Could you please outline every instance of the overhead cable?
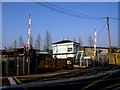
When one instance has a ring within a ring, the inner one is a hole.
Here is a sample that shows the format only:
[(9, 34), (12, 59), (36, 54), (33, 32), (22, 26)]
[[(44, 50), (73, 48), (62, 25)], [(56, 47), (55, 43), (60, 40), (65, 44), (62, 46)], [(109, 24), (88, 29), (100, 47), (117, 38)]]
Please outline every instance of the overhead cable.
[(100, 30), (98, 34), (97, 35), (97, 39), (99, 37), (101, 33), (104, 29), (107, 24), (106, 21), (105, 23), (101, 29)]
[(96, 20), (101, 19), (106, 19), (106, 17), (99, 17), (87, 15), (79, 13), (74, 12), (74, 11), (63, 8), (64, 7), (57, 6), (53, 4), (45, 2), (36, 2), (37, 4), (45, 7), (54, 11), (67, 15), (74, 17), (82, 18), (87, 19), (92, 19)]

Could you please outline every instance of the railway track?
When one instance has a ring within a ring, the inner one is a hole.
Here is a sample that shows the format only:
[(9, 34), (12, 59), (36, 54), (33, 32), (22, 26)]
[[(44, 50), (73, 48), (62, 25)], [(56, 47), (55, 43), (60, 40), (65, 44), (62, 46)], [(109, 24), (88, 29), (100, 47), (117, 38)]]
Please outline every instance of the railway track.
[[(16, 80), (15, 80), (17, 84), (18, 85), (12, 85), (3, 87), (3, 89), (7, 89), (24, 88), (44, 88), (42, 89), (49, 87), (53, 88), (52, 87), (56, 88), (59, 87), (61, 88), (65, 86), (69, 86), (78, 87), (78, 89), (76, 90), (83, 90), (94, 89), (100, 87), (100, 85), (103, 85), (102, 89), (117, 88), (120, 84), (120, 66), (113, 66), (115, 67), (96, 68), (81, 70), (82, 71), (78, 70), (77, 70), (66, 73), (53, 75), (49, 77), (40, 77), (35, 79), (35, 78), (26, 77), (22, 78), (16, 78)], [(111, 83), (106, 84), (108, 83), (106, 82), (115, 82), (114, 85)], [(105, 83), (106, 85), (103, 84)], [(71, 88), (69, 89), (71, 90)]]

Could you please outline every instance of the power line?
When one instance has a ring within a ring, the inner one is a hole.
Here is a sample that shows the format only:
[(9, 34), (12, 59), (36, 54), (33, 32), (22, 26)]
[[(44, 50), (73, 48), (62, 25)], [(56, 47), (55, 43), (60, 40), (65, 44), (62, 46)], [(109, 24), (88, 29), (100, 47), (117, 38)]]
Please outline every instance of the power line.
[(106, 19), (106, 17), (99, 17), (87, 15), (83, 14), (79, 14), (71, 10), (66, 9), (62, 7), (48, 3), (44, 2), (35, 2), (36, 4), (41, 5), (47, 8), (60, 13), (74, 17), (82, 18), (87, 19), (93, 19), (91, 20), (95, 19), (94, 20), (102, 19)]
[(41, 5), (47, 8), (52, 10), (66, 15), (79, 17), (79, 16), (71, 14), (72, 13), (68, 13), (60, 10), (52, 7), (43, 3), (38, 3), (36, 4)]
[[(56, 12), (57, 12), (70, 16), (79, 18), (88, 19), (97, 20), (106, 19), (106, 17), (101, 17), (89, 15), (77, 12), (76, 12), (72, 10), (68, 9), (55, 5), (48, 2), (34, 2), (37, 4), (45, 7)], [(117, 17), (109, 17), (109, 19), (119, 20), (120, 18), (120, 17), (116, 18)]]
[[(74, 17), (82, 18), (86, 19), (90, 19), (94, 20), (97, 19), (95, 20), (102, 19), (106, 19), (106, 17), (100, 17), (88, 15), (76, 12), (62, 7), (52, 4), (48, 2), (35, 2), (39, 5), (41, 5), (47, 8), (60, 13)], [(105, 23), (98, 34), (97, 38), (99, 36), (103, 30), (104, 26), (105, 28), (106, 23)], [(117, 18), (113, 17), (109, 17), (109, 19), (113, 19), (118, 20), (120, 19), (119, 17)]]
[(93, 16), (81, 13), (70, 10), (56, 5), (52, 4), (48, 2), (44, 2), (47, 4), (60, 9), (68, 12), (73, 13), (80, 15), (83, 15), (87, 17), (94, 18), (102, 19), (106, 17), (103, 17)]
[(118, 17), (119, 18), (113, 17), (109, 17), (109, 19), (119, 20), (120, 18)]
[(105, 23), (102, 27), (97, 35), (97, 39), (99, 37), (101, 33), (104, 29), (107, 23), (106, 21)]

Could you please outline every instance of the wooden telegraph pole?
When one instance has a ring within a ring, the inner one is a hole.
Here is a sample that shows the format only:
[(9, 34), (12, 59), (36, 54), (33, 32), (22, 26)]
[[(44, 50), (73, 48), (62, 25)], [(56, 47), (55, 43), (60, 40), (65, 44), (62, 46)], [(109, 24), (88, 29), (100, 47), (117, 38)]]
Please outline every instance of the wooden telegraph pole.
[(106, 17), (107, 21), (108, 31), (108, 37), (109, 49), (108, 58), (109, 56), (109, 64), (113, 64), (114, 63), (112, 59), (111, 46), (111, 45), (110, 32), (110, 31), (109, 18), (110, 17)]
[(109, 52), (111, 55), (111, 43), (110, 34), (110, 30), (109, 21), (109, 17), (107, 17), (107, 21), (108, 31), (108, 36), (109, 48)]

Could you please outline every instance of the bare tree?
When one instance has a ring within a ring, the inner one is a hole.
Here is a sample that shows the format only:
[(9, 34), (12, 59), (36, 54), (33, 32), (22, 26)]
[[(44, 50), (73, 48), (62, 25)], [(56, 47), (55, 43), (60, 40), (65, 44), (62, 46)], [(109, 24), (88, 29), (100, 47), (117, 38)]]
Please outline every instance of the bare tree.
[(15, 40), (13, 44), (13, 48), (16, 48), (17, 46), (17, 41)]
[(30, 36), (30, 49), (34, 48), (33, 47), (33, 38), (34, 37)]
[(77, 39), (73, 38), (73, 41), (76, 42), (76, 40)]
[(11, 44), (9, 47), (8, 45), (8, 50), (12, 50), (13, 46)]
[(92, 47), (93, 45), (93, 40), (91, 36), (91, 34), (88, 38), (88, 46)]
[(23, 40), (20, 34), (19, 41), (19, 47), (23, 46), (24, 44)]
[(44, 50), (48, 51), (51, 50), (52, 46), (51, 48), (52, 42), (52, 38), (49, 32), (47, 31), (46, 30), (45, 42), (44, 46)]
[(37, 38), (35, 41), (35, 49), (39, 49), (37, 47)]
[(78, 41), (81, 46), (82, 46), (83, 42), (82, 44), (82, 40), (80, 36), (79, 37)]
[(35, 48), (39, 50), (40, 50), (41, 44), (41, 37), (39, 33), (35, 42)]

